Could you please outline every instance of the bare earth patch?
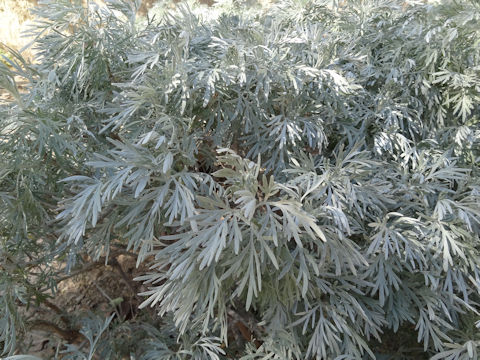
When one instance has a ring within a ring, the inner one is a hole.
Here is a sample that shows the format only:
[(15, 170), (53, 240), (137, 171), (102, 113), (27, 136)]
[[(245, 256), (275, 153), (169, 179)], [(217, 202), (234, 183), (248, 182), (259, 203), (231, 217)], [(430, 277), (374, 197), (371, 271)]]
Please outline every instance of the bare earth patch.
[(23, 341), (24, 351), (29, 354), (38, 356), (44, 359), (53, 358), (65, 342), (80, 344), (85, 340), (79, 331), (78, 319), (83, 315), (93, 312), (106, 318), (113, 313), (116, 313), (117, 318), (125, 320), (134, 320), (137, 315), (138, 306), (143, 299), (136, 294), (146, 289), (141, 284), (131, 280), (147, 271), (146, 266), (136, 267), (136, 257), (131, 255), (120, 255), (109, 259), (109, 265), (104, 266), (104, 258), (100, 261), (75, 270), (58, 284), (58, 288), (54, 298), (47, 301), (47, 307), (41, 308), (34, 313), (27, 310), (25, 314), (28, 318), (26, 335)]

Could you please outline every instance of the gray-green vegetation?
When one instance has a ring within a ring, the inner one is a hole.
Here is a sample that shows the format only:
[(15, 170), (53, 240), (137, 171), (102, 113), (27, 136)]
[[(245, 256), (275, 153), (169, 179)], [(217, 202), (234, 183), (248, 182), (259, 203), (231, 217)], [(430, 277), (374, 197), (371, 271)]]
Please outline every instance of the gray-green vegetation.
[[(83, 344), (65, 344), (58, 355), (65, 359), (120, 359), (115, 328), (123, 327), (141, 332), (143, 340), (130, 349), (130, 359), (337, 359), (478, 359), (480, 348), (480, 184), (479, 180), (480, 110), (480, 4), (475, 1), (446, 1), (438, 3), (368, 0), (340, 4), (317, 1), (280, 1), (267, 11), (243, 10), (237, 2), (207, 19), (184, 6), (141, 24), (136, 23), (133, 2), (107, 1), (107, 7), (72, 5), (69, 0), (59, 0), (38, 8), (35, 47), (38, 59), (31, 65), (14, 52), (0, 64), (0, 80), (14, 100), (0, 106), (0, 350), (5, 356), (15, 354), (16, 337), (25, 329), (21, 307), (38, 305), (55, 294), (57, 280), (84, 260), (108, 257), (113, 242), (137, 254), (137, 264), (148, 263), (151, 269), (138, 279), (149, 287), (140, 308), (153, 306), (162, 322), (144, 318), (140, 324), (91, 314), (82, 321)], [(235, 317), (242, 319), (253, 340), (234, 352), (229, 332)], [(15, 75), (29, 80), (25, 92), (16, 90)], [(28, 359), (17, 354), (9, 359)]]

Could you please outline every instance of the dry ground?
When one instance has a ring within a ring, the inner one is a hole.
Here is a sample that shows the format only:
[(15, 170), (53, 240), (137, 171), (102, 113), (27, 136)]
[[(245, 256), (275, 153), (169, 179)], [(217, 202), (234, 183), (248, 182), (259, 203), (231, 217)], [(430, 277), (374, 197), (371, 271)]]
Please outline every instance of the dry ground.
[(138, 313), (138, 306), (144, 299), (137, 294), (147, 289), (140, 283), (131, 280), (148, 270), (143, 266), (135, 268), (136, 254), (127, 255), (121, 254), (109, 258), (109, 265), (104, 265), (104, 259), (93, 263), (87, 259), (86, 265), (78, 268), (59, 282), (56, 294), (34, 310), (22, 309), (27, 319), (25, 333), (19, 344), (19, 352), (38, 356), (44, 359), (53, 359), (57, 351), (65, 342), (79, 344), (85, 340), (79, 333), (78, 317), (92, 312), (107, 317), (115, 311), (117, 318), (130, 319), (135, 319)]

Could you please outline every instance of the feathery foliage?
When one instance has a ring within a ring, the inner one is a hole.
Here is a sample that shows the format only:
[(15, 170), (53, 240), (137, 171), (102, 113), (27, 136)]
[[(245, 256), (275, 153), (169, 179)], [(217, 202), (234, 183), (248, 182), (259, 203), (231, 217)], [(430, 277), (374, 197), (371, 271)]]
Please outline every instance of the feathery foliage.
[[(480, 314), (480, 171), (480, 5), (474, 1), (447, 1), (436, 4), (388, 0), (351, 1), (341, 5), (318, 1), (280, 1), (268, 10), (242, 9), (239, 2), (225, 3), (208, 16), (182, 5), (158, 19), (136, 22), (137, 2), (109, 0), (106, 7), (45, 0), (36, 11), (39, 20), (33, 30), (38, 61), (30, 65), (16, 52), (0, 63), (0, 82), (14, 100), (1, 105), (0, 174), (0, 352), (14, 355), (17, 335), (25, 329), (23, 306), (41, 303), (54, 291), (62, 273), (55, 264), (65, 261), (67, 272), (75, 268), (85, 253), (94, 261), (108, 255), (114, 242), (137, 254), (137, 264), (148, 263), (151, 269), (137, 279), (147, 286), (140, 308), (153, 307), (163, 321), (145, 318), (139, 323), (88, 316), (81, 324), (86, 346), (65, 344), (60, 355), (67, 359), (119, 358), (115, 333), (135, 330), (144, 337), (128, 355), (133, 359), (409, 359), (459, 360), (478, 359)], [(231, 324), (246, 327), (253, 340), (236, 348)], [(27, 91), (19, 91), (14, 80), (20, 76), (28, 80)]]

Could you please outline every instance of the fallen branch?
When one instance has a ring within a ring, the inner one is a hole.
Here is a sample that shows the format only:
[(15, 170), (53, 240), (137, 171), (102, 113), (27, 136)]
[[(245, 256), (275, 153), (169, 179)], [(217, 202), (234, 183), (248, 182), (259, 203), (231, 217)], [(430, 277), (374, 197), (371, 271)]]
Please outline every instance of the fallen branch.
[(45, 331), (51, 334), (55, 334), (69, 343), (75, 343), (79, 341), (84, 338), (82, 334), (78, 331), (73, 329), (62, 329), (57, 325), (51, 322), (44, 320), (37, 319), (30, 322), (29, 327), (31, 329), (35, 329)]

